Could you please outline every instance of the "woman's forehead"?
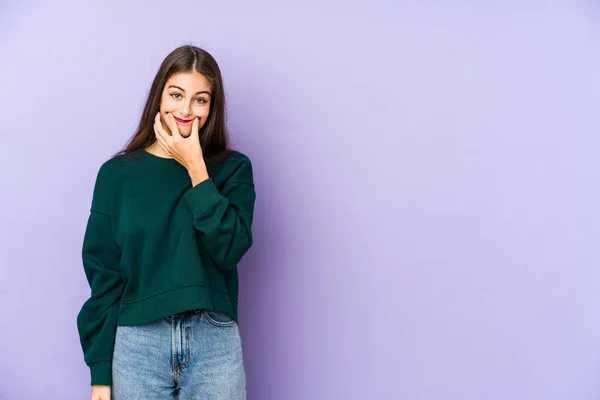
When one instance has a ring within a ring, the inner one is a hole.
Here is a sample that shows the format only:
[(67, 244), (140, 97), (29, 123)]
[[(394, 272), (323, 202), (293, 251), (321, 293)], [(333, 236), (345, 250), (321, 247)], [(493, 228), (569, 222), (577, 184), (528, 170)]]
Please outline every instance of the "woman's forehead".
[(168, 88), (173, 85), (187, 92), (195, 93), (205, 91), (210, 91), (211, 87), (210, 83), (207, 78), (203, 75), (197, 72), (181, 72), (177, 73), (170, 77), (165, 86)]

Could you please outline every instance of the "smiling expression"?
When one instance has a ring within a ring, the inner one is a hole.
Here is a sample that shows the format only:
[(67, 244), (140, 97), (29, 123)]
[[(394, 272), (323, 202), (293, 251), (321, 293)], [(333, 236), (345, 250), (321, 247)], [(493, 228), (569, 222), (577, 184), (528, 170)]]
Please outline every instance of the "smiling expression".
[(166, 113), (172, 114), (176, 121), (179, 132), (184, 137), (190, 136), (194, 118), (200, 118), (198, 125), (199, 129), (203, 127), (207, 120), (210, 112), (211, 96), (211, 86), (208, 80), (201, 74), (197, 72), (183, 72), (174, 74), (167, 82), (164, 87), (161, 99), (160, 111), (162, 124), (166, 131), (170, 134), (172, 133), (167, 122)]

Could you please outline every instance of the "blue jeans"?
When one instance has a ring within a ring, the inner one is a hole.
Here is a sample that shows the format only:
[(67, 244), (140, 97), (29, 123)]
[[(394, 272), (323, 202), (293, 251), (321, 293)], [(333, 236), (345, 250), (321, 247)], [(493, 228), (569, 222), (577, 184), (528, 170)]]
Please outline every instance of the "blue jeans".
[(237, 323), (226, 314), (205, 310), (195, 310), (167, 317), (141, 326), (121, 326), (117, 328), (112, 370), (112, 399), (117, 400), (162, 400), (166, 399), (195, 400), (246, 400), (246, 384), (242, 353), (241, 340)]

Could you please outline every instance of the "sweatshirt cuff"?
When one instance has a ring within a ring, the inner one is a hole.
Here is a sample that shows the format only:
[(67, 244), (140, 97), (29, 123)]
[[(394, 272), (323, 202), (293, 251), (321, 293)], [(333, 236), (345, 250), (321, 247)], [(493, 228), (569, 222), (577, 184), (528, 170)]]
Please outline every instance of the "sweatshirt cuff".
[(90, 365), (91, 377), (91, 385), (112, 385), (112, 362), (98, 362)]
[(184, 196), (185, 201), (188, 206), (194, 215), (200, 212), (208, 206), (217, 202), (222, 198), (214, 182), (210, 177), (190, 189), (188, 191)]

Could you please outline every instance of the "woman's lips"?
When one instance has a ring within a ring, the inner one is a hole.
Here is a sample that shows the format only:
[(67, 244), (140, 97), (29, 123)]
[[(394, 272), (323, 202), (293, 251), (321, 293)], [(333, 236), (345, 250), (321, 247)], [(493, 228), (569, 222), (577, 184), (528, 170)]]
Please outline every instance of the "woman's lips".
[(179, 123), (186, 124), (192, 121), (193, 121), (193, 119), (187, 120), (181, 119), (174, 116), (174, 119)]

